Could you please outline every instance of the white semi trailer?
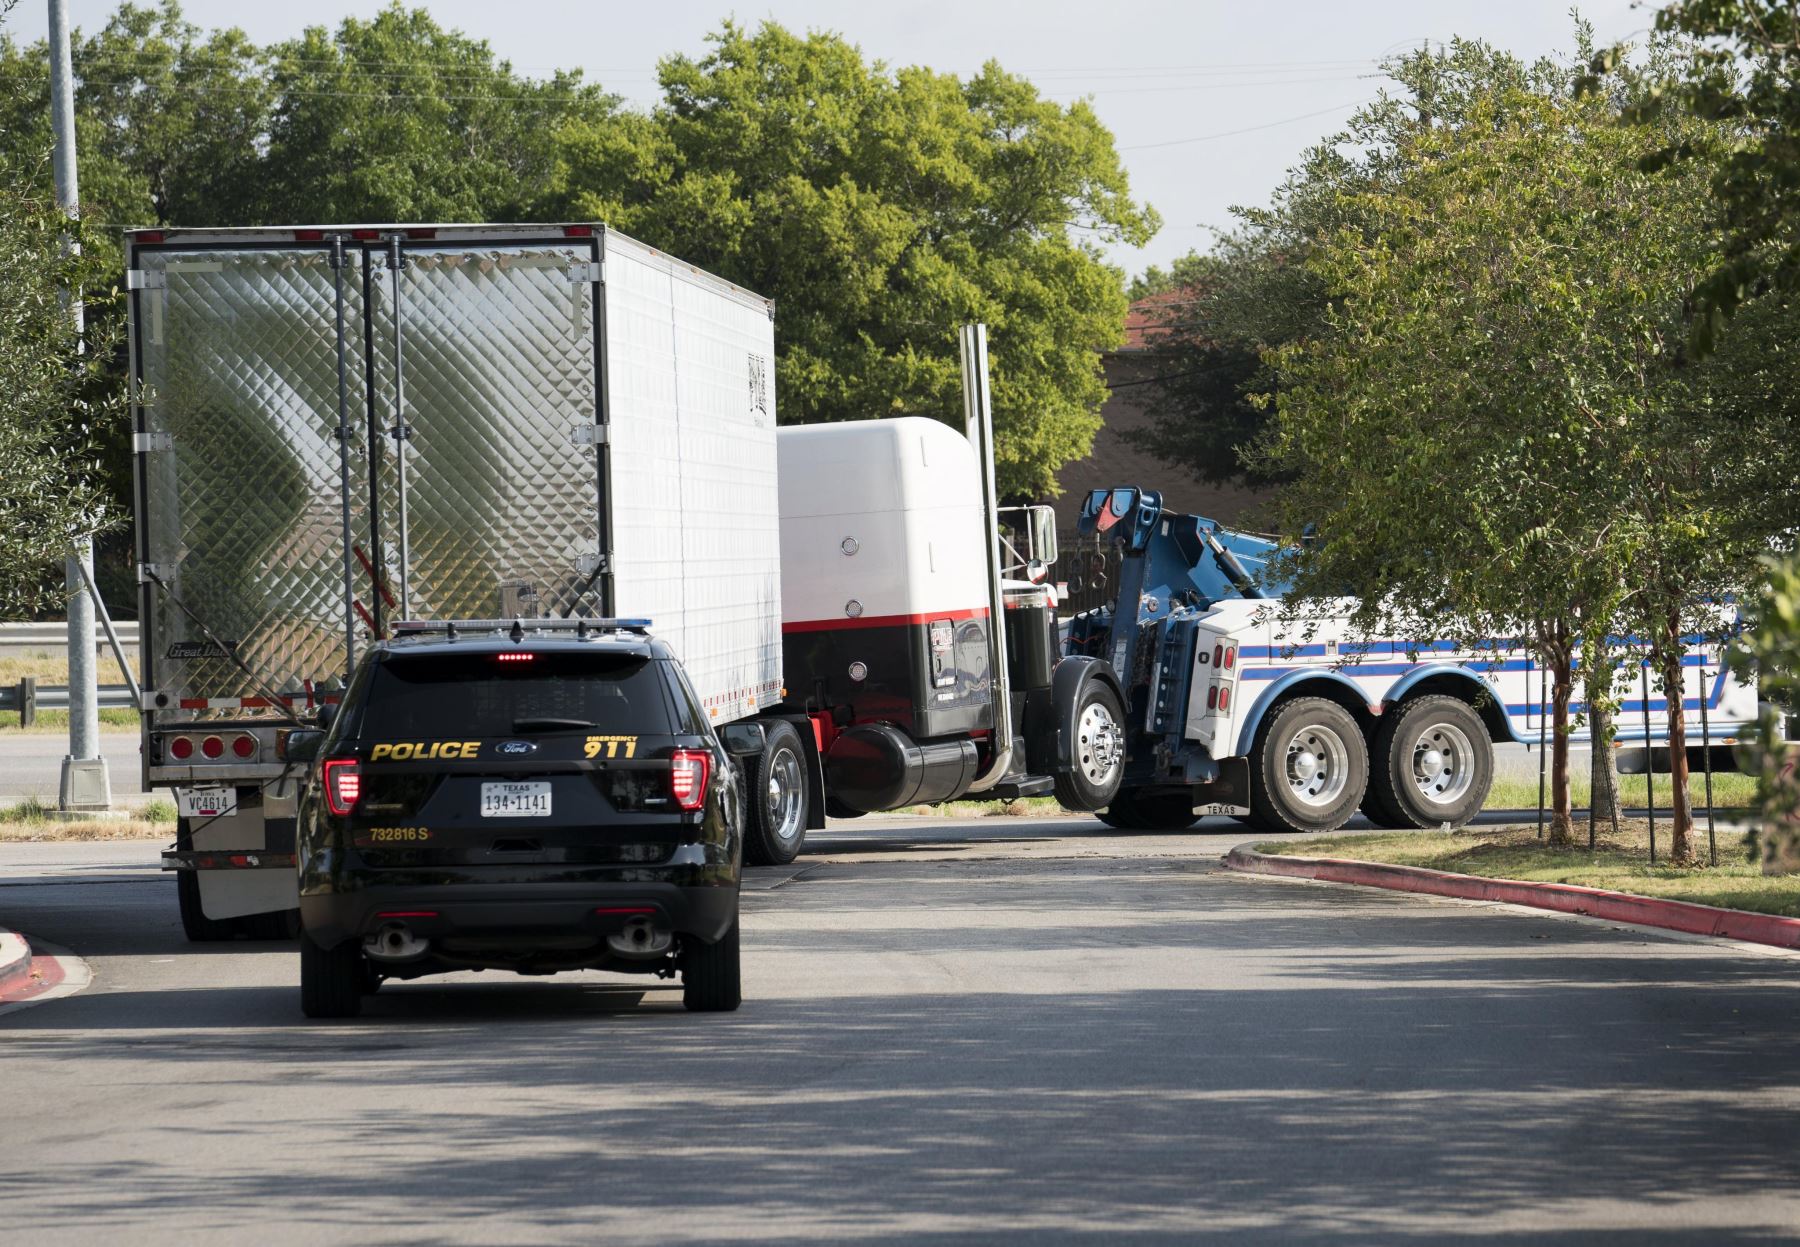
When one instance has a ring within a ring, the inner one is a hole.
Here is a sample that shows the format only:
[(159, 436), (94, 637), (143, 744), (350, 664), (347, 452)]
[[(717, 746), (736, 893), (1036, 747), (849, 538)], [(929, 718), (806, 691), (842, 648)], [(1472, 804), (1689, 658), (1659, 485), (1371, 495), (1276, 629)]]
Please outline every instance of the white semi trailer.
[(331, 714), (362, 644), (402, 621), (552, 616), (648, 618), (679, 655), (715, 723), (757, 722), (741, 762), (753, 799), (748, 860), (789, 861), (823, 819), (963, 796), (1054, 792), (1076, 809), (1105, 807), (1121, 781), (1122, 693), (1104, 659), (1058, 657), (1045, 593), (1027, 584), (1007, 592), (994, 497), (984, 336), (965, 331), (967, 438), (932, 420), (896, 419), (776, 432), (772, 304), (599, 224), (353, 226), (131, 231), (128, 240), (145, 784), (175, 789), (181, 818), (164, 866), (178, 872), (182, 919), (190, 938), (279, 937), (292, 929), (294, 806), (305, 768), (284, 756), (287, 731)]

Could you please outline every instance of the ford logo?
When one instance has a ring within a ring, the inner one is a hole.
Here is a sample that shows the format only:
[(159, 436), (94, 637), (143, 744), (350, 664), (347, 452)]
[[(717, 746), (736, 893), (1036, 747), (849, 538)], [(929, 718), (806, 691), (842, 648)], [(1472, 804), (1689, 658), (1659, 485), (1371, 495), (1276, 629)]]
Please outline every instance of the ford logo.
[(524, 755), (536, 752), (538, 746), (534, 742), (519, 740), (510, 740), (500, 743), (496, 748), (498, 753), (508, 755)]

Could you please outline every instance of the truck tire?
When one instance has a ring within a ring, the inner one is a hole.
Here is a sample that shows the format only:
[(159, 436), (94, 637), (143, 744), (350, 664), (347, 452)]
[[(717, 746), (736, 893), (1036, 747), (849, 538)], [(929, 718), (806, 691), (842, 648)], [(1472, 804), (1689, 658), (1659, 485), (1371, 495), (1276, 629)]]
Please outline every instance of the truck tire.
[(302, 1012), (309, 1018), (349, 1018), (359, 1015), (367, 972), (359, 943), (354, 940), (347, 940), (331, 948), (323, 948), (303, 931), (300, 939)]
[(1473, 707), (1452, 695), (1426, 695), (1403, 704), (1397, 713), (1385, 718), (1376, 736), (1370, 783), (1371, 792), (1377, 794), (1387, 825), (1395, 828), (1462, 827), (1482, 809), (1493, 779), (1493, 749), (1486, 727)]
[(1383, 792), (1381, 750), (1371, 743), (1371, 768), (1370, 781), (1363, 800), (1360, 804), (1360, 811), (1373, 827), (1383, 829), (1398, 829), (1410, 826), (1389, 802), (1389, 798)]
[(240, 919), (212, 919), (205, 915), (201, 903), (198, 873), (192, 870), (177, 871), (177, 898), (182, 927), (187, 941), (196, 943), (221, 942), (235, 939), (243, 929)]
[(1078, 689), (1072, 718), (1076, 726), (1069, 768), (1058, 768), (1053, 776), (1053, 794), (1064, 808), (1076, 811), (1096, 811), (1110, 806), (1119, 795), (1124, 771), (1124, 744), (1123, 715), (1117, 695), (1108, 685), (1097, 679), (1089, 679)]
[(685, 943), (681, 958), (681, 972), (684, 1007), (691, 1012), (735, 1012), (741, 1002), (739, 922), (735, 919), (719, 942), (708, 944), (695, 940)]
[(1332, 831), (1342, 826), (1356, 812), (1368, 786), (1368, 751), (1361, 729), (1349, 712), (1332, 700), (1315, 697), (1297, 697), (1277, 705), (1259, 729), (1251, 760), (1251, 817), (1273, 831), (1302, 833)]
[(746, 865), (784, 865), (794, 860), (804, 845), (807, 822), (807, 802), (806, 759), (799, 733), (787, 722), (777, 721), (767, 724), (765, 749), (745, 762), (748, 773), (744, 859)]
[(1168, 832), (1186, 830), (1199, 820), (1193, 812), (1193, 802), (1190, 790), (1138, 790), (1119, 791), (1112, 804), (1097, 815), (1108, 825), (1123, 830), (1142, 830)]

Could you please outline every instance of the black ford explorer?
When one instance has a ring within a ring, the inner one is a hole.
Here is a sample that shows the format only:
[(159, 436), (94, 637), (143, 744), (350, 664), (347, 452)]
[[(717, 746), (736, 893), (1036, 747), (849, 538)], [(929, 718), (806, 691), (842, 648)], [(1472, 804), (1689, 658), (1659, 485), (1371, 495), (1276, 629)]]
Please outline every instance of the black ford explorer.
[(365, 653), (338, 712), (323, 732), (290, 735), (288, 756), (314, 757), (298, 816), (302, 1007), (309, 1017), (351, 1017), (383, 981), (472, 968), (509, 970), (531, 975), (586, 968), (680, 977), (687, 1009), (734, 1010), (740, 1002), (738, 910), (743, 806), (736, 769), (672, 652), (637, 623), (612, 621), (537, 623), (470, 621), (401, 628)]

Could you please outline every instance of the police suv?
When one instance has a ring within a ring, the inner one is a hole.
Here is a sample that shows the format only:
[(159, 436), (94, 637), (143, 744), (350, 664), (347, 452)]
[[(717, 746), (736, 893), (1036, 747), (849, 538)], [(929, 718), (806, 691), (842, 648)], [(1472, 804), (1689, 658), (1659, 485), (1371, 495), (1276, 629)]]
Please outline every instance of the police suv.
[[(734, 1010), (740, 1002), (738, 910), (744, 806), (737, 768), (669, 648), (648, 634), (647, 620), (403, 623), (364, 654), (338, 711), (322, 730), (290, 732), (286, 755), (312, 761), (298, 813), (302, 1009), (310, 1017), (352, 1017), (383, 981), (465, 969), (502, 969), (530, 975), (591, 968), (680, 978), (687, 1009)], [(760, 750), (760, 725), (723, 728), (735, 749)]]

